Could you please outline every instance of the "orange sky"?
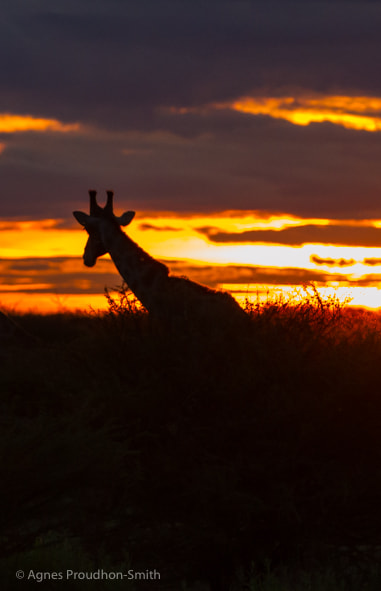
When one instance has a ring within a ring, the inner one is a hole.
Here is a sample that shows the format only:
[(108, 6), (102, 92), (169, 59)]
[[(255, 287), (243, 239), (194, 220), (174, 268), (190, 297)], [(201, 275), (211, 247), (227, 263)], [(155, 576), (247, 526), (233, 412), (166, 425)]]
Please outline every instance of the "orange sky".
[(0, 113), (0, 133), (15, 133), (28, 131), (41, 132), (47, 131), (66, 132), (78, 131), (80, 129), (80, 125), (76, 123), (65, 124), (55, 119), (37, 118), (30, 115), (19, 115), (7, 113)]
[[(188, 275), (194, 280), (231, 290), (239, 300), (251, 294), (266, 293), (268, 289), (290, 293), (311, 279), (326, 293), (335, 293), (340, 298), (352, 297), (352, 304), (379, 308), (381, 295), (378, 285), (381, 274), (381, 246), (351, 246), (302, 242), (298, 246), (276, 243), (289, 228), (328, 228), (333, 223), (325, 219), (304, 219), (283, 215), (264, 215), (259, 212), (232, 212), (218, 214), (181, 216), (173, 214), (140, 213), (129, 227), (129, 235), (151, 254), (167, 263), (173, 272)], [(83, 266), (81, 258), (87, 235), (79, 226), (65, 227), (63, 220), (0, 222), (1, 247), (0, 254), (4, 265), (0, 297), (2, 305), (12, 305), (19, 309), (37, 308), (41, 311), (68, 308), (105, 307), (106, 301), (102, 293), (105, 286), (111, 288), (121, 285), (122, 280), (106, 256), (90, 269)], [(274, 242), (239, 242), (244, 232), (273, 230)], [(334, 221), (335, 227), (376, 229), (381, 232), (381, 221), (351, 221)], [(233, 235), (233, 242), (212, 241), (219, 231)]]
[(322, 122), (327, 121), (351, 129), (364, 130), (373, 132), (381, 130), (381, 99), (374, 97), (321, 96), (312, 98), (306, 97), (256, 98), (245, 97), (227, 105), (234, 110), (255, 115), (260, 114), (287, 120), (294, 124), (304, 126), (314, 122)]
[[(128, 229), (129, 235), (152, 255), (166, 262), (173, 272), (187, 274), (195, 280), (218, 287), (228, 288), (239, 298), (252, 293), (281, 289), (287, 293), (312, 280), (321, 290), (334, 290), (338, 297), (352, 297), (352, 304), (379, 308), (381, 301), (381, 219), (355, 219), (302, 218), (295, 215), (239, 210), (208, 214), (165, 213), (141, 211)], [(100, 261), (93, 270), (82, 267), (81, 256), (87, 236), (68, 215), (66, 219), (19, 220), (0, 219), (0, 304), (14, 306), (20, 309), (35, 308), (44, 311), (63, 306), (69, 308), (103, 307), (107, 304), (102, 294), (103, 288), (121, 285), (121, 279), (108, 261)], [(180, 114), (226, 110), (284, 120), (296, 126), (305, 126), (327, 122), (340, 127), (374, 133), (381, 131), (381, 98), (365, 96), (321, 95), (311, 93), (279, 96), (243, 96), (226, 103), (211, 103), (196, 107), (176, 107), (170, 111)], [(96, 130), (76, 122), (63, 123), (57, 119), (2, 113), (0, 117), (0, 131), (3, 135), (0, 144), (0, 159), (7, 150), (7, 137), (21, 133), (75, 135), (96, 135)], [(125, 156), (150, 154), (150, 150), (120, 147), (120, 151)], [(156, 138), (160, 145), (164, 138), (159, 134)]]
[(381, 130), (381, 98), (375, 97), (361, 96), (322, 95), (316, 94), (308, 95), (298, 94), (294, 96), (281, 96), (277, 97), (261, 96), (244, 96), (230, 102), (208, 104), (202, 107), (182, 108), (174, 108), (175, 112), (185, 113), (190, 112), (227, 109), (248, 114), (255, 116), (264, 115), (277, 119), (283, 119), (295, 125), (307, 126), (311, 123), (329, 122), (350, 129), (363, 130), (371, 132), (377, 132)]
[(311, 281), (322, 288), (345, 289), (356, 295), (353, 302), (378, 306), (381, 281), (381, 84), (374, 65), (381, 50), (381, 13), (377, 2), (326, 3), (303, 2), (249, 3), (148, 2), (70, 2), (27, 2), (21, 14), (13, 1), (2, 6), (0, 113), (0, 303), (45, 309), (65, 300), (67, 307), (103, 301), (102, 290), (122, 282), (107, 257), (91, 269), (84, 268), (81, 258), (86, 237), (72, 217), (72, 210), (88, 210), (88, 189), (114, 190), (116, 210), (136, 210), (137, 215), (128, 232), (148, 251), (166, 262), (171, 270), (212, 286), (229, 286), (235, 294), (280, 287), (289, 291)]

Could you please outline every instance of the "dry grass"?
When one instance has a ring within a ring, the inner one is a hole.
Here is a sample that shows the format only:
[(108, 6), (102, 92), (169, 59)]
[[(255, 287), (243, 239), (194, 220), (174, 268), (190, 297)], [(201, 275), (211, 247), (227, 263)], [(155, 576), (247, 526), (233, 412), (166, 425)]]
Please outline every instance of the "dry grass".
[(1, 424), (0, 453), (3, 478), (1, 532), (2, 555), (11, 557), (30, 551), (38, 538), (54, 531), (58, 539), (76, 538), (95, 562), (108, 555), (117, 563), (128, 553), (136, 568), (158, 567), (167, 582), (196, 579), (208, 581), (217, 589), (229, 588), (227, 582), (238, 570), (254, 562), (259, 572), (270, 559), (274, 572), (285, 565), (304, 573), (330, 558), (325, 549), (332, 547), (380, 544), (381, 506), (380, 450), (381, 402), (378, 373), (381, 362), (381, 327), (379, 315), (349, 309), (334, 300), (321, 300), (313, 291), (303, 302), (277, 301), (247, 308), (247, 324), (227, 333), (222, 325), (205, 335), (189, 325), (167, 327), (153, 322), (120, 292), (120, 300), (109, 298), (109, 313), (101, 315), (18, 316), (15, 321), (37, 340), (13, 338), (0, 353)]

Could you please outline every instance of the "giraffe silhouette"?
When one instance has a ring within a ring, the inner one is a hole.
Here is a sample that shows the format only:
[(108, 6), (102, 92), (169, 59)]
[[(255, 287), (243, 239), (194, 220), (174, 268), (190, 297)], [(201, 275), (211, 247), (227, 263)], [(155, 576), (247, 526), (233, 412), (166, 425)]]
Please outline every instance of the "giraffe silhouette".
[(170, 275), (168, 267), (152, 257), (123, 232), (121, 226), (129, 226), (136, 213), (130, 210), (117, 217), (113, 210), (113, 191), (107, 191), (107, 201), (105, 207), (99, 206), (96, 199), (96, 191), (92, 190), (88, 193), (90, 197), (90, 215), (80, 211), (73, 211), (74, 218), (85, 228), (89, 236), (83, 255), (84, 264), (89, 267), (94, 266), (98, 257), (108, 253), (129, 288), (152, 316), (168, 319), (175, 318), (191, 321), (198, 319), (204, 321), (216, 319), (220, 322), (234, 320), (238, 321), (247, 315), (232, 296), (226, 292), (215, 290), (180, 276)]

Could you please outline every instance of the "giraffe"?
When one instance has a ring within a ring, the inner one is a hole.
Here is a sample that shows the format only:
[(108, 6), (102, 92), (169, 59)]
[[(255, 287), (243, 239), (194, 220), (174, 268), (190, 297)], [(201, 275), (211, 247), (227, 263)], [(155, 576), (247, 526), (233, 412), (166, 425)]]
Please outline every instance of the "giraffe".
[(73, 211), (74, 218), (82, 225), (89, 235), (83, 255), (84, 266), (93, 267), (98, 257), (108, 253), (120, 274), (130, 289), (152, 317), (157, 317), (166, 319), (175, 318), (191, 321), (198, 319), (204, 321), (215, 319), (222, 322), (232, 319), (238, 321), (247, 315), (231, 295), (226, 292), (215, 290), (184, 277), (170, 275), (168, 267), (148, 254), (120, 228), (130, 224), (135, 215), (135, 211), (127, 211), (118, 218), (113, 211), (113, 191), (107, 191), (107, 201), (104, 207), (99, 206), (96, 199), (96, 191), (90, 189), (90, 215), (80, 211)]

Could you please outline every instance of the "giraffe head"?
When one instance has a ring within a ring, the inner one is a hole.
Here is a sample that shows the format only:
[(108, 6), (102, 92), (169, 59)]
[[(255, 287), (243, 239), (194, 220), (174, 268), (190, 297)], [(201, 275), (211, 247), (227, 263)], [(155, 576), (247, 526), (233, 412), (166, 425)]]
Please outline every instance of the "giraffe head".
[(127, 211), (118, 217), (113, 214), (113, 191), (107, 191), (107, 201), (104, 209), (98, 205), (96, 199), (96, 191), (90, 189), (89, 193), (90, 199), (90, 215), (80, 211), (74, 211), (73, 214), (76, 219), (84, 228), (87, 232), (89, 236), (84, 252), (83, 259), (86, 266), (91, 267), (95, 265), (97, 258), (105, 254), (108, 250), (104, 240), (107, 230), (114, 229), (118, 230), (121, 226), (125, 226), (129, 224), (135, 216), (135, 212), (131, 211)]

